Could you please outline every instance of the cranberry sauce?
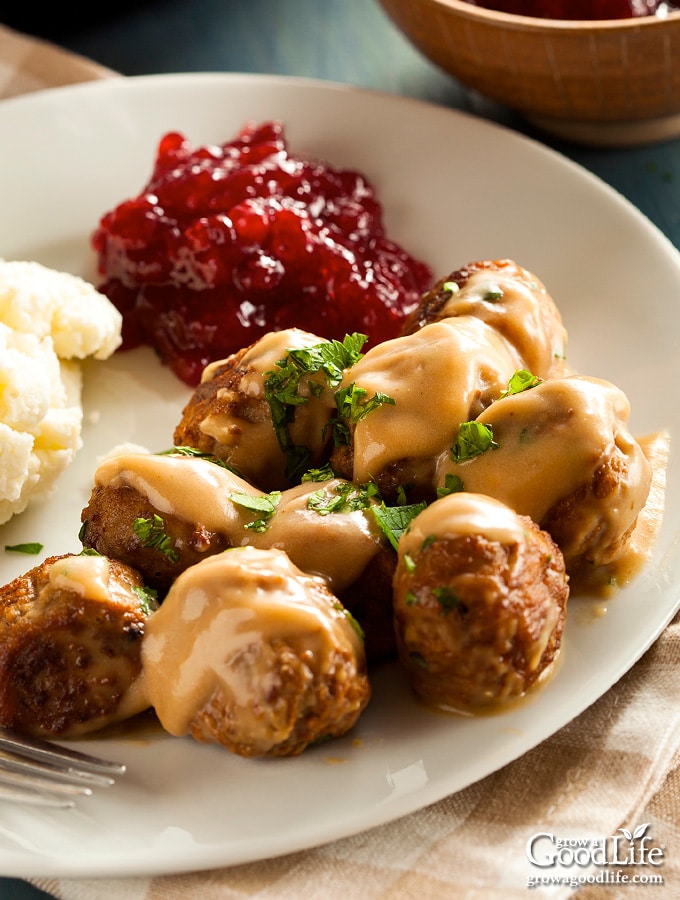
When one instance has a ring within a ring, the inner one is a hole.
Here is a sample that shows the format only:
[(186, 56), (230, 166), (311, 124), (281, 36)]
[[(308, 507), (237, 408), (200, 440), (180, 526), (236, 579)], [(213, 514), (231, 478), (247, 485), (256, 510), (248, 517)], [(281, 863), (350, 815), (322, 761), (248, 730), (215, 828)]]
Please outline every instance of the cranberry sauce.
[(195, 386), (205, 365), (257, 340), (264, 332), (297, 326), (326, 338), (340, 338), (356, 330), (369, 335), (368, 346), (398, 335), (403, 320), (431, 283), (431, 270), (386, 236), (379, 202), (371, 185), (357, 172), (335, 170), (323, 162), (292, 156), (280, 123), (245, 126), (235, 139), (222, 145), (194, 147), (181, 133), (167, 133), (160, 142), (151, 179), (138, 196), (124, 201), (103, 216), (92, 238), (103, 283), (100, 288), (124, 315), (123, 348), (149, 344), (184, 383)]

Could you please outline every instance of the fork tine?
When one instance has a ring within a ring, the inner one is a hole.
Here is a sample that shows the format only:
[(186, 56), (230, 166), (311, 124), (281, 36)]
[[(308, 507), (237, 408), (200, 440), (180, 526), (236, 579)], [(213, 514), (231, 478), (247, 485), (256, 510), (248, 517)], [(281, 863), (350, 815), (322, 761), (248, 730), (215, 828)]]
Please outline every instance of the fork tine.
[(37, 791), (33, 789), (25, 789), (9, 785), (0, 784), (0, 800), (15, 802), (26, 805), (62, 809), (68, 809), (74, 807), (75, 803), (74, 799), (68, 796), (59, 796), (47, 792)]
[(81, 769), (71, 768), (59, 768), (35, 759), (29, 759), (11, 756), (0, 750), (0, 778), (2, 772), (15, 774), (19, 776), (36, 775), (54, 782), (76, 784), (86, 787), (91, 786), (107, 787), (114, 784), (114, 779), (108, 774)]
[(59, 796), (65, 795), (76, 796), (88, 796), (92, 794), (92, 790), (89, 786), (71, 782), (55, 781), (48, 777), (42, 777), (38, 774), (33, 774), (29, 772), (23, 772), (1, 771), (0, 776), (0, 786), (19, 788), (41, 792), (46, 792)]
[(124, 773), (126, 769), (125, 765), (109, 761), (84, 753), (56, 745), (40, 739), (19, 735), (4, 727), (0, 727), (0, 747), (5, 749), (18, 756), (47, 763), (55, 767), (66, 771), (93, 772), (114, 775), (119, 775)]

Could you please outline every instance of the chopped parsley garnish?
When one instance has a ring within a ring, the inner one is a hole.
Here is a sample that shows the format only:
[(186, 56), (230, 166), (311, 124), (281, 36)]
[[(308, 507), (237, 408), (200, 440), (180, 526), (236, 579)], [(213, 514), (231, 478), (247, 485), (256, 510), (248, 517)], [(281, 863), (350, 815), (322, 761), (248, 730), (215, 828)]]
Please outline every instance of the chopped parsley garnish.
[(349, 610), (347, 610), (339, 601), (334, 603), (333, 608), (339, 612), (343, 613), (354, 630), (361, 639), (364, 640), (365, 636), (363, 629), (358, 621)]
[(450, 587), (446, 586), (433, 588), (433, 593), (443, 612), (446, 614), (460, 605), (460, 600)]
[(171, 546), (171, 540), (165, 529), (165, 523), (160, 515), (154, 514), (152, 518), (136, 518), (132, 526), (134, 532), (140, 540), (143, 546), (157, 550), (162, 554), (166, 556), (173, 562), (177, 562), (179, 558), (177, 551)]
[(441, 291), (450, 295), (456, 294), (460, 291), (460, 287), (456, 281), (445, 281), (441, 287)]
[(309, 495), (307, 507), (321, 515), (326, 515), (341, 512), (349, 512), (369, 508), (375, 498), (380, 495), (376, 484), (370, 483), (363, 485), (356, 485), (350, 482), (339, 482), (330, 490), (322, 488)]
[[(344, 336), (343, 341), (332, 340), (320, 343), (311, 347), (287, 350), (287, 357), (282, 363), (293, 364), (301, 374), (308, 374), (323, 371), (327, 378), (329, 385), (333, 387), (338, 385), (342, 379), (344, 370), (351, 367), (363, 357), (362, 349), (367, 339), (366, 335), (358, 333)], [(276, 364), (281, 367), (281, 362)]]
[(342, 342), (336, 340), (323, 342), (306, 348), (289, 349), (285, 358), (276, 363), (276, 369), (266, 372), (265, 396), (270, 408), (274, 430), (280, 446), (287, 458), (286, 476), (295, 483), (304, 471), (309, 468), (310, 453), (308, 448), (295, 444), (291, 438), (290, 427), (295, 420), (296, 408), (309, 402), (309, 397), (300, 393), (300, 386), (305, 377), (311, 394), (318, 397), (323, 390), (323, 386), (308, 379), (313, 375), (323, 371), (330, 387), (335, 387), (340, 383), (344, 370), (355, 364), (362, 356), (361, 349), (367, 339), (366, 335), (356, 333), (345, 336)]
[(422, 552), (434, 544), (437, 540), (437, 534), (429, 534), (423, 541), (420, 548), (421, 552)]
[(367, 390), (354, 383), (336, 393), (336, 405), (341, 416), (354, 424), (358, 423), (373, 411), (383, 405), (395, 405), (395, 400), (382, 392), (377, 392), (372, 398), (367, 398)]
[(377, 392), (369, 399), (367, 390), (354, 383), (336, 392), (335, 399), (338, 412), (338, 417), (330, 422), (329, 426), (333, 428), (334, 441), (336, 445), (342, 445), (349, 444), (351, 440), (350, 431), (346, 423), (355, 425), (376, 409), (384, 405), (395, 405), (395, 400), (382, 392)]
[(535, 387), (542, 383), (542, 379), (532, 374), (529, 370), (523, 369), (515, 372), (509, 381), (507, 389), (501, 393), (501, 398), (511, 395), (518, 394)]
[(301, 476), (301, 483), (310, 482), (321, 482), (331, 480), (337, 477), (337, 475), (329, 463), (328, 463), (321, 467), (309, 469)]
[(496, 449), (500, 446), (493, 438), (493, 431), (491, 426), (475, 421), (461, 423), (456, 443), (451, 448), (451, 454), (454, 461), (458, 463), (473, 459), (490, 449)]
[(504, 294), (503, 290), (500, 286), (496, 284), (491, 284), (486, 290), (484, 294), (484, 300), (489, 301), (497, 301), (503, 298)]
[(405, 553), (402, 557), (402, 562), (405, 569), (408, 573), (413, 573), (416, 567), (416, 563), (410, 554)]
[(372, 511), (378, 524), (392, 546), (396, 550), (401, 537), (407, 530), (415, 517), (426, 508), (427, 504), (423, 502), (402, 506), (389, 507), (384, 504), (373, 506)]
[(205, 452), (193, 447), (184, 445), (179, 445), (163, 451), (159, 451), (156, 455), (166, 455), (181, 456), (204, 459), (238, 474), (238, 473), (223, 460), (213, 454)]
[(43, 550), (44, 544), (37, 542), (27, 542), (13, 545), (5, 545), (4, 548), (6, 552), (15, 552), (24, 553), (30, 555), (37, 555)]
[(419, 602), (418, 597), (415, 592), (410, 590), (405, 593), (404, 601), (406, 606), (413, 606), (418, 605)]
[(450, 494), (456, 493), (464, 491), (464, 484), (462, 480), (459, 476), (452, 473), (447, 473), (445, 477), (445, 484), (437, 488), (437, 495), (439, 499)]
[(158, 608), (157, 597), (157, 591), (151, 588), (143, 586), (134, 586), (133, 589), (139, 600), (140, 606), (143, 612), (148, 616)]
[(252, 512), (260, 514), (253, 522), (246, 523), (245, 528), (260, 533), (264, 532), (267, 528), (270, 520), (275, 513), (281, 499), (281, 491), (274, 491), (265, 495), (253, 495), (243, 492), (232, 492), (228, 498), (234, 503)]

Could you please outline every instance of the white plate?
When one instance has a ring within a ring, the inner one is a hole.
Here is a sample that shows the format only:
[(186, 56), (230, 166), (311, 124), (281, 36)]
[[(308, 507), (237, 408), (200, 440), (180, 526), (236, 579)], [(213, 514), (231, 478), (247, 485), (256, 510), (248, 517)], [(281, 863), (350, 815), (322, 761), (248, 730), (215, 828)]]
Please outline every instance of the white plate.
[[(383, 201), (390, 234), (430, 263), (438, 277), (475, 258), (511, 257), (542, 277), (560, 306), (570, 333), (570, 361), (582, 371), (617, 382), (631, 398), (633, 430), (639, 434), (663, 428), (679, 434), (680, 405), (669, 399), (679, 383), (680, 258), (668, 241), (623, 199), (586, 172), (538, 144), (471, 117), (416, 102), (340, 86), (265, 76), (181, 75), (114, 80), (48, 92), (0, 104), (0, 256), (27, 259), (93, 277), (88, 239), (102, 212), (142, 187), (149, 173), (157, 141), (165, 130), (182, 130), (195, 142), (229, 140), (246, 120), (282, 119), (293, 149), (313, 153), (338, 166), (357, 167), (373, 180)], [(672, 617), (679, 595), (680, 472), (673, 452), (669, 471), (668, 510), (653, 560), (640, 577), (597, 618), (589, 600), (571, 606), (561, 670), (540, 693), (508, 714), (480, 719), (455, 719), (425, 711), (412, 700), (398, 670), (389, 668), (376, 678), (373, 701), (352, 736), (286, 761), (247, 761), (218, 748), (154, 734), (93, 741), (86, 746), (127, 763), (129, 771), (116, 787), (79, 803), (75, 811), (52, 813), (0, 806), (0, 871), (7, 876), (117, 876), (186, 870), (241, 863), (314, 846), (395, 819), (453, 793), (511, 761), (556, 731), (599, 697), (638, 659)], [(47, 553), (81, 549), (76, 535), (98, 455), (125, 439), (157, 449), (168, 447), (186, 391), (144, 351), (92, 366), (87, 371), (85, 447), (52, 500), (0, 529), (0, 544), (41, 540)], [(6, 553), (0, 557), (0, 576), (4, 582), (39, 561)]]

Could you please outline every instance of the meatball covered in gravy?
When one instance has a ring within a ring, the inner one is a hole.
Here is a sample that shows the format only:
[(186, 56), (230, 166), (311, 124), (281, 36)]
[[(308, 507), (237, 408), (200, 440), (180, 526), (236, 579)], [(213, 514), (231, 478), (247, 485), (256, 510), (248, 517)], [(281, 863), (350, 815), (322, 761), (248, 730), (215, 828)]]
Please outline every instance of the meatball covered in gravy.
[(435, 464), (439, 454), (454, 441), (460, 423), (476, 416), (501, 393), (520, 364), (518, 357), (499, 335), (483, 322), (473, 317), (460, 317), (427, 325), (413, 334), (391, 340), (370, 349), (360, 361), (347, 370), (341, 388), (350, 392), (362, 391), (362, 401), (386, 398), (365, 414), (353, 408), (346, 422), (351, 441), (347, 447), (340, 446), (332, 455), (332, 464), (343, 476), (358, 483), (375, 481), (386, 499), (393, 499), (401, 487), (412, 500), (432, 499)]
[(229, 470), (207, 459), (181, 455), (126, 452), (114, 454), (102, 461), (95, 473), (95, 483), (88, 503), (81, 513), (81, 539), (83, 546), (122, 561), (138, 569), (148, 585), (164, 594), (178, 575), (191, 565), (240, 541), (251, 513), (230, 500), (233, 494), (256, 497), (262, 493)]
[(184, 572), (174, 584), (149, 626), (142, 651), (149, 697), (164, 728), (173, 735), (189, 734), (199, 741), (219, 743), (236, 754), (249, 757), (297, 755), (313, 742), (346, 733), (355, 723), (371, 696), (362, 639), (358, 629), (322, 579), (304, 573), (294, 566), (283, 551), (246, 547), (233, 549), (209, 558)]
[(441, 279), (425, 294), (416, 310), (411, 313), (404, 326), (404, 333), (410, 333), (432, 322), (460, 316), (475, 316), (497, 331), (516, 351), (522, 359), (522, 367), (541, 378), (559, 377), (565, 374), (567, 342), (567, 333), (557, 306), (541, 281), (533, 274), (510, 260), (472, 262)]
[(135, 715), (150, 707), (143, 686), (141, 655), (142, 637), (156, 603), (144, 588), (140, 575), (131, 568), (102, 556), (67, 554), (50, 558), (0, 589), (0, 724), (32, 736), (67, 738), (91, 732)]
[(296, 404), (286, 412), (290, 419), (285, 426), (285, 438), (282, 445), (282, 430), (275, 427), (266, 388), (268, 378), (290, 350), (309, 349), (325, 340), (297, 328), (266, 334), (258, 341), (228, 358), (208, 365), (203, 373), (201, 382), (185, 407), (174, 433), (174, 445), (186, 445), (211, 454), (227, 463), (245, 479), (265, 491), (286, 487), (298, 480), (290, 470), (292, 453), (287, 453), (286, 441), (294, 448), (304, 448), (309, 468), (321, 462), (330, 437), (325, 428), (335, 409), (333, 393), (328, 388), (322, 375), (317, 373), (301, 378), (296, 386)]
[(471, 713), (499, 707), (529, 690), (551, 667), (558, 654), (565, 620), (568, 586), (562, 555), (548, 534), (540, 530), (529, 518), (519, 516), (506, 506), (486, 496), (462, 492), (440, 498), (417, 516), (399, 542), (399, 558), (394, 580), (395, 625), (400, 658), (416, 695), (429, 705), (446, 710)]
[(628, 428), (630, 405), (622, 390), (608, 382), (582, 375), (545, 381), (532, 388), (500, 399), (480, 415), (476, 422), (492, 431), (494, 447), (463, 461), (450, 452), (444, 455), (438, 468), (438, 485), (445, 486), (447, 477), (456, 476), (467, 491), (489, 494), (535, 520), (541, 527), (550, 532), (562, 551), (571, 575), (584, 567), (605, 566), (625, 552), (627, 540), (647, 499), (652, 476), (650, 463)]

